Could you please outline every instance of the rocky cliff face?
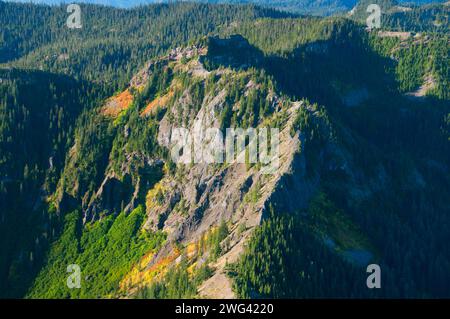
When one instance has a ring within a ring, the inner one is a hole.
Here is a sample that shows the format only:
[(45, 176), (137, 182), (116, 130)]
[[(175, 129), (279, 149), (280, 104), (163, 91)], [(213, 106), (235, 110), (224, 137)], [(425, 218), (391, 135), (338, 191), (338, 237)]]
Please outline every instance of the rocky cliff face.
[[(227, 126), (237, 128), (244, 124), (244, 130), (277, 127), (279, 131), (279, 142), (278, 167), (268, 173), (263, 164), (246, 161), (218, 163), (192, 163), (172, 164), (170, 156), (162, 158), (138, 149), (131, 151), (124, 147), (121, 161), (113, 160), (111, 154), (100, 182), (95, 190), (88, 191), (80, 185), (77, 179), (61, 183), (67, 185), (76, 184), (60, 193), (61, 203), (68, 197), (80, 199), (85, 223), (90, 223), (111, 214), (130, 211), (144, 202), (148, 218), (143, 227), (149, 231), (164, 231), (168, 236), (166, 243), (140, 272), (154, 272), (150, 280), (127, 285), (129, 293), (133, 293), (136, 288), (160, 279), (167, 269), (184, 259), (193, 265), (201, 266), (207, 259), (208, 252), (200, 252), (194, 247), (223, 222), (227, 223), (229, 230), (227, 237), (222, 239), (222, 255), (212, 265), (215, 274), (201, 287), (201, 295), (212, 297), (233, 297), (230, 280), (223, 273), (226, 262), (232, 262), (238, 259), (254, 227), (260, 225), (267, 212), (272, 206), (292, 212), (306, 208), (318, 185), (318, 176), (306, 176), (305, 157), (302, 150), (304, 137), (295, 124), (300, 108), (314, 117), (314, 110), (307, 102), (290, 100), (277, 94), (267, 75), (261, 74), (235, 55), (231, 55), (224, 61), (222, 56), (210, 54), (206, 45), (173, 50), (168, 56), (150, 62), (134, 77), (125, 91), (107, 101), (99, 116), (116, 122), (135, 106), (139, 93), (145, 91), (159, 73), (175, 74), (138, 110), (141, 122), (160, 114), (155, 139), (160, 147), (170, 154), (177, 131), (181, 128), (190, 136), (205, 137), (208, 130), (226, 133)], [(231, 45), (245, 51), (249, 45), (241, 36), (224, 40), (212, 39), (215, 46), (225, 47)], [(138, 133), (131, 123), (117, 129), (116, 134), (126, 140)], [(78, 166), (79, 156), (77, 141), (65, 166), (68, 171)], [(192, 146), (198, 148), (192, 153), (193, 158), (198, 156), (198, 149), (205, 140), (193, 141)], [(154, 266), (165, 262), (165, 268), (155, 273)], [(213, 61), (214, 68), (207, 67), (204, 61)], [(125, 92), (132, 97), (128, 102), (123, 99)], [(150, 179), (145, 171), (153, 172)], [(216, 290), (223, 285), (226, 289)], [(241, 98), (235, 98), (237, 92)], [(259, 103), (258, 108), (253, 105)]]
[[(59, 189), (59, 206), (65, 208), (78, 204), (82, 208), (85, 224), (97, 221), (108, 215), (130, 212), (139, 205), (145, 205), (146, 217), (143, 228), (147, 232), (163, 232), (168, 236), (162, 247), (147, 254), (121, 282), (121, 295), (130, 297), (143, 287), (162, 280), (169, 269), (183, 262), (191, 273), (207, 265), (213, 272), (197, 289), (201, 297), (234, 298), (231, 279), (225, 274), (227, 265), (239, 259), (254, 229), (260, 225), (272, 210), (305, 216), (312, 199), (324, 190), (332, 194), (358, 218), (365, 218), (365, 206), (379, 196), (389, 196), (395, 185), (389, 162), (383, 158), (383, 154), (339, 119), (330, 120), (327, 110), (304, 100), (294, 101), (282, 94), (261, 65), (264, 58), (240, 36), (224, 40), (215, 38), (194, 46), (173, 50), (169, 55), (149, 62), (132, 80), (124, 91), (107, 100), (94, 117), (109, 124), (103, 147), (109, 155), (103, 163), (100, 156), (93, 162), (98, 168), (98, 183), (87, 187), (80, 176), (82, 140), (78, 139), (71, 151)], [(227, 128), (256, 129), (279, 129), (279, 145), (269, 147), (277, 150), (274, 169), (268, 170), (267, 162), (250, 160), (251, 136), (244, 138), (244, 152), (236, 155), (243, 161), (224, 161)], [(332, 226), (332, 221), (316, 234), (321, 240), (348, 260), (357, 264), (374, 257), (373, 244), (345, 219)], [(220, 238), (220, 253), (213, 258), (212, 248), (205, 244), (225, 222), (227, 233)], [(422, 189), (426, 182), (418, 168), (412, 168), (406, 176), (412, 189)], [(205, 150), (205, 146), (212, 146), (212, 154), (222, 161), (205, 162), (205, 155), (213, 156)], [(184, 141), (183, 147), (175, 148), (180, 139)], [(368, 167), (365, 162), (378, 163)], [(341, 228), (349, 230), (345, 235)]]
[[(232, 262), (238, 258), (252, 229), (260, 223), (270, 203), (278, 202), (291, 203), (293, 207), (306, 206), (307, 200), (313, 191), (306, 183), (298, 183), (293, 186), (303, 194), (302, 199), (289, 200), (289, 193), (283, 194), (284, 180), (294, 169), (301, 149), (300, 132), (291, 137), (294, 119), (299, 108), (305, 107), (302, 102), (287, 101), (281, 110), (281, 98), (273, 94), (265, 97), (272, 110), (279, 110), (271, 116), (276, 117), (280, 113), (285, 114), (286, 120), (280, 133), (280, 160), (282, 164), (274, 174), (263, 174), (260, 167), (249, 167), (245, 164), (234, 163), (220, 164), (180, 164), (174, 176), (166, 176), (158, 183), (162, 199), (147, 198), (147, 207), (148, 219), (145, 227), (153, 230), (160, 229), (169, 234), (169, 239), (165, 247), (150, 262), (149, 267), (173, 253), (173, 242), (180, 243), (185, 247), (193, 246), (210, 230), (218, 227), (222, 221), (229, 223), (230, 233), (223, 241), (227, 246), (222, 257), (215, 265), (215, 275), (206, 282), (202, 288), (202, 295), (212, 297), (232, 297), (231, 285), (223, 274), (224, 260)], [(230, 81), (240, 81), (246, 72), (221, 69), (208, 72), (201, 63), (202, 54), (188, 63), (188, 74), (205, 86), (207, 78), (215, 78), (214, 88), (199, 101), (199, 105), (193, 105), (194, 98), (189, 87), (184, 88), (173, 107), (168, 109), (159, 126), (158, 143), (170, 150), (172, 137), (180, 122), (173, 119), (182, 119), (183, 127), (192, 135), (202, 135), (210, 128), (221, 129), (221, 124), (218, 114), (222, 114), (231, 89)], [(249, 82), (244, 84), (247, 96), (258, 89), (258, 83)], [(200, 261), (204, 257), (191, 250), (186, 257), (193, 263)], [(240, 104), (234, 104), (231, 109), (239, 110)], [(223, 285), (227, 288), (220, 291), (216, 289)], [(247, 229), (242, 234), (238, 229)]]

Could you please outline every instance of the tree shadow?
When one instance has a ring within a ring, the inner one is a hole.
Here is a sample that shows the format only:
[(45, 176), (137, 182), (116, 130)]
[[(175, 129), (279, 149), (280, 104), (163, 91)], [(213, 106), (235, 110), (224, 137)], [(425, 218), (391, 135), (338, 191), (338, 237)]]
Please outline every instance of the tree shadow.
[(221, 67), (244, 70), (250, 68), (262, 69), (273, 78), (279, 90), (293, 99), (306, 99), (329, 107), (334, 106), (345, 106), (345, 96), (355, 90), (363, 88), (370, 88), (370, 91), (382, 92), (384, 96), (395, 94), (397, 85), (396, 81), (392, 73), (388, 73), (385, 69), (393, 67), (393, 61), (385, 58), (370, 50), (363, 35), (346, 34), (345, 30), (332, 35), (329, 40), (321, 40), (301, 45), (284, 56), (274, 55), (265, 55), (263, 51), (252, 45), (242, 35), (234, 35), (226, 39), (215, 37), (208, 40), (208, 53), (202, 61), (209, 70)]

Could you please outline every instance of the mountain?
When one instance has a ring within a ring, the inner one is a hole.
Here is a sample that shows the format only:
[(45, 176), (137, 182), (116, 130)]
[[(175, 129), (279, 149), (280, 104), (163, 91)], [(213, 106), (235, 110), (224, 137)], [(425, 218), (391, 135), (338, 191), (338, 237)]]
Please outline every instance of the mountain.
[[(56, 235), (54, 228), (52, 231), (53, 216), (48, 215), (44, 196), (57, 185), (59, 173), (64, 164), (66, 154), (69, 150), (75, 127), (75, 122), (82, 112), (84, 107), (91, 108), (95, 100), (94, 87), (88, 83), (76, 81), (69, 77), (45, 72), (0, 69), (0, 120), (0, 147), (1, 151), (0, 168), (0, 206), (1, 218), (0, 229), (1, 233), (0, 284), (8, 292), (5, 296), (21, 295), (28, 286), (36, 274), (22, 261), (41, 262), (48, 244)], [(18, 278), (13, 274), (22, 274)], [(32, 253), (27, 252), (31, 249)]]
[(375, 1), (366, 0), (358, 2), (349, 14), (350, 17), (362, 23), (366, 23), (367, 14), (366, 9), (368, 5), (374, 3), (379, 5), (383, 13), (381, 17), (381, 25), (383, 29), (388, 29), (392, 31), (422, 32), (423, 31), (444, 33), (449, 31), (450, 25), (448, 19), (450, 12), (450, 7), (446, 4), (433, 3), (420, 6), (409, 5), (405, 6), (400, 5), (396, 2), (392, 1)]
[[(67, 13), (65, 7), (49, 7), (26, 4), (16, 5), (0, 2), (0, 8), (4, 14), (0, 15), (0, 23), (5, 26), (0, 31), (4, 44), (0, 49), (0, 62), (15, 61), (13, 66), (20, 68), (39, 68), (57, 72), (68, 73), (76, 78), (82, 75), (85, 79), (104, 82), (124, 84), (138, 69), (139, 64), (143, 64), (148, 58), (162, 54), (169, 49), (223, 28), (235, 21), (243, 21), (267, 17), (275, 18), (292, 16), (274, 10), (250, 6), (238, 7), (227, 5), (212, 6), (203, 4), (157, 5), (131, 10), (121, 10), (117, 8), (87, 5), (82, 8), (91, 13), (84, 18), (84, 27), (79, 33), (65, 27)], [(185, 25), (176, 26), (178, 20), (185, 21)], [(32, 27), (35, 32), (28, 32)]]
[[(238, 4), (254, 4), (274, 8), (281, 10), (286, 11), (304, 14), (321, 15), (329, 15), (348, 11), (354, 7), (358, 1), (356, 0), (329, 0), (325, 1), (303, 0), (219, 0), (193, 0), (199, 2), (215, 4), (219, 3)], [(141, 5), (157, 3), (164, 3), (175, 2), (177, 1), (165, 0), (82, 0), (78, 3), (89, 3), (113, 6), (123, 8), (129, 8)], [(413, 1), (399, 1), (399, 3), (418, 4), (423, 4), (441, 2), (445, 2), (440, 0), (417, 0)], [(33, 0), (34, 3), (42, 3), (55, 5), (63, 2), (70, 3), (68, 0)], [(31, 2), (27, 0), (24, 0), (21, 2)], [(20, 2), (20, 0), (11, 0), (13, 1)]]
[[(65, 10), (27, 4), (0, 3), (3, 58), (0, 71), (0, 297), (53, 298), (434, 298), (448, 298), (450, 255), (445, 246), (449, 240), (450, 140), (448, 33), (432, 30), (418, 33), (389, 29), (366, 31), (362, 24), (344, 17), (299, 17), (260, 7), (182, 3), (125, 10), (84, 5), (91, 11), (84, 30), (64, 30)], [(244, 138), (240, 162), (206, 161), (212, 153), (220, 159), (220, 138), (232, 129), (278, 129), (279, 135), (270, 135), (268, 152), (280, 151), (274, 156), (251, 158), (252, 137)], [(366, 289), (367, 265), (378, 264), (382, 270), (382, 289)], [(79, 264), (82, 274), (80, 290), (66, 287), (68, 265)], [(173, 147), (183, 133), (193, 138), (178, 149)]]

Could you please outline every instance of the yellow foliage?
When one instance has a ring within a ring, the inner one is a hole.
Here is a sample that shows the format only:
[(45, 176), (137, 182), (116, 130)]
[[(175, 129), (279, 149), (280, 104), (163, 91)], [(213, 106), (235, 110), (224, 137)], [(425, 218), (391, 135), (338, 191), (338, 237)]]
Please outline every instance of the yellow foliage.
[(153, 189), (149, 190), (146, 197), (146, 205), (147, 211), (148, 211), (157, 207), (161, 204), (161, 199), (164, 198), (164, 194), (166, 190), (166, 189), (162, 184), (161, 182), (155, 185)]
[[(155, 252), (151, 252), (145, 255), (122, 280), (120, 284), (120, 289), (125, 292), (132, 288), (148, 286), (155, 281), (155, 279), (161, 278), (166, 273), (177, 258), (181, 255), (181, 251), (177, 248), (174, 248), (173, 252), (166, 257), (162, 258), (157, 262), (150, 266), (149, 266), (155, 256)], [(217, 232), (219, 228), (216, 226), (203, 233), (199, 240), (189, 243), (183, 251), (188, 259), (194, 262), (187, 269), (189, 274), (192, 275), (195, 271), (197, 264), (195, 261), (207, 248), (207, 240)], [(147, 208), (153, 208), (158, 204), (153, 201), (158, 192), (164, 192), (164, 188), (161, 184), (157, 184), (147, 195)]]
[(188, 258), (190, 258), (196, 255), (198, 251), (198, 243), (196, 242), (192, 243), (190, 243), (186, 248), (186, 254)]
[(187, 271), (190, 276), (192, 276), (193, 275), (195, 271), (197, 266), (197, 262), (195, 262), (187, 268)]
[(156, 255), (152, 252), (143, 257), (122, 280), (120, 286), (121, 291), (125, 291), (133, 287), (142, 286), (146, 286), (151, 284), (155, 278), (159, 277), (165, 274), (175, 259), (179, 257), (180, 253), (179, 249), (174, 249), (173, 253), (167, 257), (163, 258), (149, 268), (148, 266), (154, 257)]

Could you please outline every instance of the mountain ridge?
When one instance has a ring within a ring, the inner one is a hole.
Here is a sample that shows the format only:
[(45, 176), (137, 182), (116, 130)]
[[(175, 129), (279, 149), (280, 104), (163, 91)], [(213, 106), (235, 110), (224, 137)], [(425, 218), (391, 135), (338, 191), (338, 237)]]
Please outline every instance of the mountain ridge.
[[(260, 284), (260, 279), (249, 267), (257, 253), (249, 253), (247, 248), (260, 228), (264, 230), (274, 211), (295, 216), (317, 202), (317, 213), (327, 221), (310, 220), (298, 230), (305, 236), (312, 236), (316, 248), (328, 241), (336, 254), (329, 254), (329, 248), (324, 248), (324, 254), (345, 269), (353, 280), (358, 280), (358, 264), (377, 258), (377, 244), (359, 234), (359, 227), (344, 211), (339, 211), (328, 197), (339, 189), (348, 188), (351, 195), (345, 195), (350, 207), (360, 207), (372, 194), (383, 193), (391, 186), (388, 178), (376, 165), (369, 169), (360, 164), (353, 154), (353, 148), (368, 148), (381, 164), (385, 161), (380, 142), (373, 144), (354, 132), (345, 119), (337, 117), (332, 107), (320, 107), (305, 100), (295, 102), (280, 94), (279, 89), (272, 84), (283, 72), (271, 76), (257, 70), (271, 64), (242, 36), (236, 35), (228, 38), (210, 38), (198, 46), (176, 49), (167, 55), (152, 61), (132, 79), (127, 91), (134, 92), (134, 101), (118, 114), (112, 116), (101, 108), (96, 110), (94, 118), (102, 114), (117, 128), (103, 180), (96, 192), (83, 194), (82, 188), (69, 186), (76, 184), (82, 155), (74, 153), (66, 164), (61, 190), (82, 201), (82, 219), (88, 229), (91, 224), (99, 227), (113, 216), (125, 210), (133, 217), (145, 208), (135, 207), (144, 197), (146, 216), (142, 232), (151, 234), (162, 232), (167, 236), (156, 250), (144, 251), (129, 273), (120, 272), (123, 277), (115, 296), (161, 298), (172, 297), (179, 298), (200, 295), (207, 298), (242, 297), (257, 291), (259, 295), (280, 297), (284, 294), (299, 296), (307, 292), (290, 287), (265, 291)], [(221, 166), (195, 165), (186, 170), (183, 166), (170, 164), (170, 159), (165, 160), (162, 176), (154, 173), (142, 175), (143, 171), (152, 171), (160, 165), (155, 159), (161, 154), (158, 146), (148, 140), (156, 139), (159, 146), (169, 150), (171, 137), (177, 125), (182, 125), (192, 133), (198, 129), (217, 128), (255, 123), (275, 123), (281, 119), (280, 145), (282, 165), (276, 175), (263, 177), (258, 166), (239, 164)], [(310, 46), (306, 55), (327, 57), (342, 54), (343, 48), (357, 50), (361, 44), (343, 33), (331, 33), (326, 45)], [(58, 297), (57, 283), (44, 284), (50, 276), (45, 267), (29, 296)], [(176, 91), (163, 105), (146, 116), (141, 111), (148, 103), (172, 91)], [(192, 276), (186, 287), (171, 287), (170, 282), (190, 271)], [(103, 290), (87, 285), (76, 296), (95, 296)], [(83, 263), (91, 258), (88, 245), (78, 258)], [(340, 289), (326, 294), (306, 285), (317, 296), (335, 296)], [(424, 183), (420, 177), (411, 184), (411, 189), (421, 189)], [(137, 138), (146, 140), (151, 149), (132, 141)], [(108, 195), (111, 191), (126, 200), (121, 203)], [(156, 131), (138, 128), (149, 121)], [(163, 93), (154, 96), (152, 87), (159, 87)], [(309, 276), (318, 276), (317, 269), (308, 269)], [(299, 258), (297, 267), (306, 261), (293, 253), (292, 258)], [(236, 101), (232, 92), (243, 90)], [(362, 296), (372, 296), (363, 290), (357, 291)], [(150, 185), (142, 179), (152, 175)], [(144, 184), (150, 190), (141, 195)], [(346, 236), (339, 232), (340, 228), (347, 229)], [(327, 268), (327, 276), (333, 276), (333, 271)], [(258, 103), (249, 102), (250, 99), (262, 99)], [(64, 210), (74, 209), (55, 204)], [(229, 110), (236, 115), (229, 119)], [(247, 287), (244, 280), (249, 280), (251, 286)], [(242, 255), (248, 262), (240, 262)], [(131, 186), (134, 191), (123, 191)], [(352, 137), (345, 136), (352, 130)], [(390, 289), (393, 297), (397, 293)]]
[[(182, 4), (127, 10), (91, 6), (93, 24), (83, 32), (60, 33), (66, 11), (48, 7), (0, 4), (11, 14), (0, 16), (7, 28), (1, 30), (7, 49), (13, 56), (0, 69), (0, 279), (1, 293), (11, 297), (46, 298), (188, 298), (200, 297), (275, 298), (448, 298), (449, 251), (443, 248), (448, 241), (450, 182), (450, 115), (448, 111), (448, 34), (436, 32), (367, 31), (362, 24), (342, 17), (325, 19), (280, 15), (272, 10), (244, 7)], [(243, 163), (181, 163), (172, 158), (171, 145), (178, 132), (205, 132), (209, 127), (223, 134), (230, 128), (277, 128), (280, 132), (280, 167), (274, 174), (263, 174), (264, 165), (242, 156)], [(383, 269), (383, 290), (366, 289), (366, 265), (376, 262)], [(65, 285), (68, 265), (78, 264), (83, 272), (81, 289), (70, 289)], [(27, 31), (58, 13), (29, 48)], [(421, 89), (431, 77), (434, 83), (421, 97), (407, 94)]]

